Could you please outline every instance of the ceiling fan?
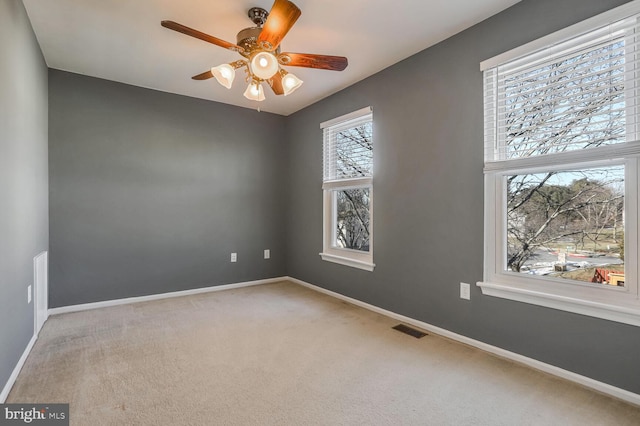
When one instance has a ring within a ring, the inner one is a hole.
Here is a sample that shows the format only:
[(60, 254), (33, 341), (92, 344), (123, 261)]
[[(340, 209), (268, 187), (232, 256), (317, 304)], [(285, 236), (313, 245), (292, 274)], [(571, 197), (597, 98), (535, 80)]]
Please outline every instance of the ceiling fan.
[(246, 80), (249, 84), (243, 96), (251, 100), (261, 101), (265, 99), (264, 92), (261, 83), (266, 82), (276, 95), (288, 95), (302, 85), (302, 80), (280, 67), (281, 65), (340, 71), (344, 70), (348, 64), (347, 57), (299, 53), (280, 52), (280, 43), (301, 15), (301, 10), (289, 0), (275, 0), (270, 12), (258, 7), (251, 8), (247, 14), (256, 26), (243, 29), (237, 35), (237, 44), (228, 42), (172, 21), (165, 20), (160, 23), (164, 27), (239, 53), (245, 58), (230, 63), (217, 66), (206, 72), (193, 76), (193, 80), (205, 80), (213, 77), (225, 87), (230, 88), (235, 77), (235, 69), (244, 68), (247, 74)]

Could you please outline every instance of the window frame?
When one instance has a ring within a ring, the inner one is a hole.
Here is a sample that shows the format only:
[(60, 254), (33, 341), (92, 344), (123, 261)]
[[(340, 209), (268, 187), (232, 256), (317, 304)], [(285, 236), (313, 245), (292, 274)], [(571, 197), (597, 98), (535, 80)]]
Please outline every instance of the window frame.
[[(477, 283), (483, 294), (640, 326), (640, 307), (638, 245), (638, 219), (640, 183), (640, 141), (634, 140), (613, 145), (516, 159), (485, 161), (484, 189), (484, 214), (485, 228), (483, 281)], [(532, 276), (506, 270), (506, 244), (507, 216), (506, 176), (510, 175), (557, 171), (570, 171), (623, 164), (625, 168), (624, 210), (625, 220), (625, 288), (607, 286), (551, 277)], [(545, 49), (618, 21), (640, 13), (640, 0), (636, 0), (483, 62), (480, 70), (486, 71), (511, 61), (529, 56), (533, 60), (542, 56)], [(485, 120), (485, 134), (490, 138), (496, 138), (496, 130)], [(632, 102), (627, 108), (635, 108), (632, 113), (638, 116), (637, 105)], [(635, 88), (639, 78), (636, 74)], [(496, 108), (497, 101), (491, 105)]]
[[(373, 259), (373, 248), (374, 244), (373, 233), (373, 207), (374, 203), (373, 184), (373, 173), (371, 176), (343, 179), (323, 180), (323, 250), (319, 254), (323, 260), (368, 271), (373, 271), (375, 266)], [(355, 189), (369, 189), (369, 250), (365, 252), (347, 248), (335, 247), (336, 212), (335, 193), (342, 190)], [(325, 122), (320, 125), (322, 130), (340, 126), (349, 121), (371, 115), (371, 120), (373, 124), (372, 107), (367, 107)], [(325, 134), (323, 141), (326, 156), (326, 147), (327, 141)]]

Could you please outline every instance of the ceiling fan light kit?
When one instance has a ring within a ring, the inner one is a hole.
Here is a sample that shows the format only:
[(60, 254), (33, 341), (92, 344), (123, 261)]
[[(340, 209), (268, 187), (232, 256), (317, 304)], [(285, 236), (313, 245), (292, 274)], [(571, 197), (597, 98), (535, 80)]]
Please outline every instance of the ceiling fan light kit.
[(272, 53), (264, 51), (260, 51), (253, 55), (250, 63), (251, 69), (252, 74), (261, 79), (266, 80), (272, 77), (279, 69), (279, 65), (276, 57)]
[(205, 72), (191, 78), (198, 80), (204, 80), (213, 77), (223, 86), (230, 89), (235, 77), (235, 69), (245, 68), (248, 86), (243, 95), (248, 99), (261, 102), (266, 98), (261, 83), (266, 82), (276, 95), (288, 95), (300, 87), (303, 81), (293, 74), (280, 67), (281, 65), (340, 71), (344, 70), (348, 64), (347, 57), (280, 52), (280, 43), (301, 15), (300, 9), (289, 0), (275, 0), (270, 12), (258, 7), (251, 8), (247, 14), (256, 26), (241, 30), (237, 35), (237, 44), (230, 43), (172, 21), (162, 21), (161, 25), (165, 27), (239, 53), (245, 58), (231, 63), (218, 65)]
[(211, 73), (219, 83), (228, 89), (230, 89), (234, 80), (235, 76), (235, 69), (231, 65), (227, 64), (223, 64), (218, 66), (211, 68)]
[(281, 71), (283, 75), (282, 80), (284, 92), (284, 96), (288, 95), (294, 91), (302, 85), (303, 81), (296, 76), (282, 69)]
[(265, 98), (264, 91), (262, 87), (258, 81), (252, 81), (248, 86), (244, 93), (244, 97), (250, 100), (259, 101), (263, 101)]

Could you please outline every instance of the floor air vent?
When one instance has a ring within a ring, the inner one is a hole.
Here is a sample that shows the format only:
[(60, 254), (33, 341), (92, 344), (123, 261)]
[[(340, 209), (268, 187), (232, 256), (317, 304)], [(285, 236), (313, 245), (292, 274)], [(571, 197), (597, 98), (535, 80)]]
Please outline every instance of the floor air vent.
[(427, 333), (422, 332), (413, 328), (407, 326), (403, 324), (399, 324), (391, 328), (417, 338), (421, 338), (427, 335)]

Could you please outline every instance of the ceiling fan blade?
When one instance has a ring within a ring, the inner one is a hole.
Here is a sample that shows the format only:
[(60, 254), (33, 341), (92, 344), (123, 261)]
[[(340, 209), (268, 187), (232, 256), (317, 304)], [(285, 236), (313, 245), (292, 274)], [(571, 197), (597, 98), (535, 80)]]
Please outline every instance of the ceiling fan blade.
[(343, 70), (348, 66), (348, 61), (346, 57), (339, 56), (319, 55), (313, 54), (293, 53), (286, 52), (277, 56), (280, 64), (288, 66), (294, 66), (312, 68), (339, 71)]
[(293, 26), (301, 14), (301, 10), (293, 3), (287, 0), (275, 0), (275, 1), (257, 41), (262, 42), (265, 49), (271, 50), (275, 50), (285, 36)]
[(230, 50), (240, 52), (245, 50), (239, 46), (212, 36), (191, 28), (175, 22), (173, 21), (163, 20), (165, 21), (161, 21), (161, 25), (166, 28), (182, 33), (189, 36), (194, 37), (199, 39), (213, 44)]
[(269, 79), (267, 81), (270, 86), (275, 94), (278, 95), (282, 95), (284, 94), (284, 90), (282, 80), (282, 73), (278, 72), (275, 74)]
[(197, 80), (205, 80), (213, 77), (213, 75), (210, 70), (194, 76), (193, 75), (192, 79)]

